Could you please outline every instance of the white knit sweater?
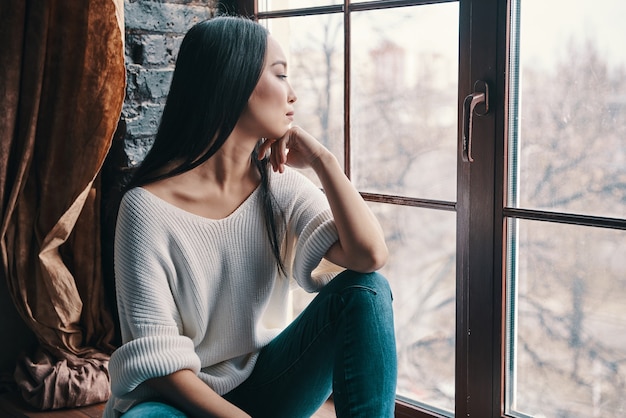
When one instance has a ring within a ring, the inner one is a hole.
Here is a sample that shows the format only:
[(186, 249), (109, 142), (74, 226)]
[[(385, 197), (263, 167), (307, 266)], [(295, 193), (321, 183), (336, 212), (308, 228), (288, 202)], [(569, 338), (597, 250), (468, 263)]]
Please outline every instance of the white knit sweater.
[[(182, 369), (191, 369), (218, 394), (225, 394), (243, 382), (252, 372), (259, 350), (281, 331), (288, 323), (287, 301), (290, 286), (288, 278), (280, 276), (268, 240), (262, 213), (259, 189), (255, 190), (234, 212), (224, 219), (212, 220), (189, 213), (164, 201), (142, 188), (135, 188), (125, 194), (119, 210), (115, 244), (115, 269), (118, 307), (123, 345), (113, 353), (109, 366), (112, 394), (105, 408), (104, 418), (115, 417), (137, 403), (156, 395), (142, 382), (150, 378), (167, 375)], [(307, 291), (316, 291), (332, 278), (332, 273), (313, 278), (312, 272), (338, 236), (326, 197), (315, 185), (298, 172), (288, 169), (284, 174), (270, 174), (271, 189), (284, 213), (287, 227), (284, 259), (290, 276)]]

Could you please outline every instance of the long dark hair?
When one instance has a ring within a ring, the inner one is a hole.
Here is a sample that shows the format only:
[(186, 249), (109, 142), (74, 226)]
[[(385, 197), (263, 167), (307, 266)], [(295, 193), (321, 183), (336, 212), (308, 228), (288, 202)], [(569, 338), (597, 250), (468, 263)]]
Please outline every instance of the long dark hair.
[[(232, 132), (262, 74), (265, 58), (268, 32), (263, 26), (247, 18), (232, 16), (220, 16), (195, 24), (186, 34), (181, 44), (170, 88), (159, 127), (152, 147), (127, 184), (125, 190), (150, 183), (186, 172), (205, 162), (218, 151)], [(284, 221), (270, 190), (268, 160), (257, 160), (255, 151), (251, 157), (260, 173), (263, 208), (267, 234), (280, 271), (284, 274), (284, 265), (280, 254), (279, 221)]]

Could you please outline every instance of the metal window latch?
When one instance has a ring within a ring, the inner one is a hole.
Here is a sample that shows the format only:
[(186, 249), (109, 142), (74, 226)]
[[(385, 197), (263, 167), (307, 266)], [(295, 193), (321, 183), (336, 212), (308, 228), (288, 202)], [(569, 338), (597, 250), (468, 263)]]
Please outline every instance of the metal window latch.
[(481, 80), (477, 80), (474, 85), (474, 92), (469, 95), (464, 99), (463, 108), (463, 119), (462, 142), (463, 151), (462, 153), (463, 161), (468, 162), (473, 162), (472, 151), (473, 116), (485, 116), (489, 111), (489, 97), (488, 84)]

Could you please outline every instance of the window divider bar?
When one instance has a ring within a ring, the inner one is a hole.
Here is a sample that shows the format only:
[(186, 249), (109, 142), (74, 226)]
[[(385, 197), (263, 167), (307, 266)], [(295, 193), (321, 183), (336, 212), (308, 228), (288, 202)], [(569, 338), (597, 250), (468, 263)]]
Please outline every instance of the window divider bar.
[(344, 5), (340, 4), (338, 5), (320, 6), (303, 8), (279, 10), (274, 11), (262, 12), (257, 12), (257, 19), (263, 19), (306, 16), (323, 14), (340, 13), (344, 12)]
[(599, 227), (626, 230), (626, 219), (615, 218), (576, 214), (571, 214), (559, 212), (553, 212), (538, 210), (514, 208), (505, 207), (502, 214), (506, 217), (530, 220), (552, 222), (568, 224), (584, 226)]
[(372, 1), (360, 3), (353, 3), (349, 5), (349, 12), (360, 11), (377, 10), (410, 6), (425, 5), (442, 3), (455, 2), (459, 0), (375, 0), (377, 1)]
[(434, 200), (430, 199), (414, 198), (400, 196), (363, 192), (360, 193), (364, 200), (374, 202), (416, 207), (451, 211), (456, 212), (456, 202)]
[(344, 171), (347, 177), (351, 179), (351, 27), (350, 4), (350, 0), (344, 0), (343, 10), (344, 12), (344, 94)]
[(312, 15), (336, 13), (341, 13), (347, 10), (350, 12), (386, 9), (410, 6), (424, 5), (454, 2), (459, 0), (378, 0), (374, 1), (359, 3), (354, 3), (320, 6), (316, 6), (300, 8), (260, 12), (256, 12), (257, 19), (264, 19), (288, 17), (294, 17)]

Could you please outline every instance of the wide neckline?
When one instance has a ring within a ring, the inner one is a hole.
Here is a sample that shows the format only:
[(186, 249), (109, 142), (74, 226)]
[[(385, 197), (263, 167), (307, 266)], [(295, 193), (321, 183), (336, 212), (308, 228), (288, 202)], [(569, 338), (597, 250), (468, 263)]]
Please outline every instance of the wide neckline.
[(200, 215), (186, 210), (162, 198), (142, 187), (138, 187), (136, 188), (140, 193), (159, 204), (160, 206), (191, 218), (212, 222), (223, 222), (235, 217), (245, 210), (249, 202), (253, 200), (261, 186), (260, 183), (231, 213), (224, 217), (220, 218), (212, 218)]

